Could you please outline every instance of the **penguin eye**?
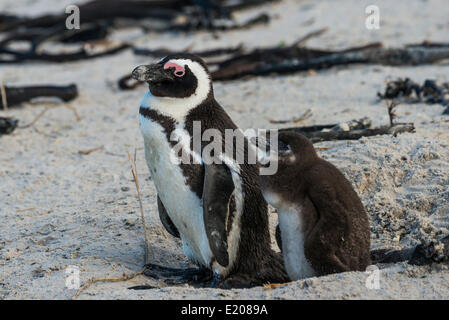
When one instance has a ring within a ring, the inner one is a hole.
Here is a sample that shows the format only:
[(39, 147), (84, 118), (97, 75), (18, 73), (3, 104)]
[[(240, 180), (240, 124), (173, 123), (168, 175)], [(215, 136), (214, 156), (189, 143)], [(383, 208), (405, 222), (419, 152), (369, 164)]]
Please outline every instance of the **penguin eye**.
[(178, 70), (177, 72), (176, 70), (174, 74), (178, 77), (180, 77), (184, 76), (185, 72), (186, 71), (181, 71)]
[(281, 153), (288, 153), (292, 151), (290, 147), (290, 145), (285, 142), (281, 140), (279, 140), (278, 143), (278, 152)]

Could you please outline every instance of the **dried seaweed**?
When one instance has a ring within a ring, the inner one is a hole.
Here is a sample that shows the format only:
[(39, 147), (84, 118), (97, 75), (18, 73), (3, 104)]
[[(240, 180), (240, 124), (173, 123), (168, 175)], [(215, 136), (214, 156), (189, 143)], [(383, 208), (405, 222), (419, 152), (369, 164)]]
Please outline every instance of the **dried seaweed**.
[[(136, 1), (118, 0), (93, 0), (78, 6), (82, 15), (83, 23), (88, 23), (92, 22), (105, 21), (111, 23), (113, 19), (120, 18), (143, 19), (145, 18), (162, 19), (175, 19), (177, 14), (185, 5), (190, 3), (187, 1), (176, 0), (154, 1), (144, 1), (140, 0)], [(16, 17), (15, 21), (0, 25), (0, 32), (3, 32), (23, 28), (30, 29), (35, 28), (50, 29), (53, 27), (61, 25), (64, 26), (67, 15), (64, 13), (51, 15), (48, 14), (32, 18), (24, 17)]]
[[(326, 51), (304, 49), (300, 47), (309, 39), (319, 36), (327, 31), (327, 28), (323, 28), (309, 33), (294, 42), (294, 44), (287, 48), (278, 48), (264, 49), (263, 53), (256, 50), (249, 54), (242, 54), (243, 50), (242, 45), (232, 48), (218, 48), (206, 51), (190, 52), (204, 58), (223, 55), (226, 54), (235, 54), (232, 58), (222, 61), (212, 63), (218, 65), (218, 70), (212, 73), (213, 80), (221, 80), (222, 74), (227, 72), (226, 69), (230, 66), (231, 69), (236, 67), (239, 69), (243, 69), (253, 66), (247, 62), (252, 60), (256, 61), (263, 60), (265, 55), (269, 55), (272, 59), (282, 59), (289, 58), (287, 57), (295, 54), (290, 51), (296, 52), (300, 51), (304, 57), (315, 56), (326, 54)], [(134, 51), (135, 54), (156, 57), (161, 57), (170, 54), (179, 53), (177, 52), (162, 48), (153, 50), (136, 48)], [(140, 83), (132, 79), (130, 74), (121, 77), (118, 81), (118, 85), (121, 90), (128, 90), (137, 87)], [(376, 46), (379, 44), (372, 44), (368, 46)], [(182, 51), (185, 52), (189, 52), (189, 49)], [(225, 70), (221, 74), (219, 70)], [(211, 65), (210, 61), (208, 64)]]
[(19, 121), (16, 119), (8, 117), (0, 117), (0, 135), (9, 134), (12, 132), (17, 128), (18, 124)]
[(0, 59), (0, 63), (21, 63), (27, 61), (41, 61), (61, 63), (74, 61), (81, 60), (91, 59), (110, 55), (118, 53), (130, 47), (130, 45), (126, 44), (121, 44), (115, 47), (106, 49), (104, 51), (96, 53), (91, 53), (84, 47), (78, 51), (71, 53), (58, 54), (42, 53), (37, 53), (33, 51), (25, 52), (20, 52), (8, 50), (0, 50), (0, 57), (2, 53), (9, 55), (11, 57), (4, 59)]
[[(384, 48), (380, 42), (357, 47), (352, 47), (339, 51), (325, 50), (303, 47), (304, 43), (309, 39), (320, 35), (328, 29), (320, 29), (305, 36), (287, 47), (260, 48), (244, 53), (240, 50), (233, 52), (235, 48), (219, 48), (216, 52), (225, 52), (233, 55), (229, 58), (219, 61), (214, 61), (215, 69), (211, 74), (214, 81), (233, 80), (248, 76), (267, 76), (273, 74), (285, 74), (303, 71), (326, 69), (340, 65), (363, 64), (377, 64), (398, 66), (403, 65), (417, 65), (434, 63), (449, 58), (449, 46), (445, 45), (425, 42), (419, 45), (409, 45), (402, 48)], [(153, 56), (162, 56), (173, 52), (163, 49), (150, 50), (144, 49), (136, 49), (134, 53)], [(122, 77), (119, 81), (119, 86), (123, 89), (130, 89), (137, 86), (137, 83), (128, 83), (130, 79), (129, 75)], [(208, 52), (197, 52), (198, 55), (211, 56)], [(429, 82), (427, 88), (430, 89), (432, 83)], [(427, 93), (427, 97), (432, 96)]]
[[(77, 43), (86, 44), (88, 41), (106, 39), (110, 29), (125, 26), (133, 26), (140, 27), (146, 30), (163, 31), (188, 31), (204, 29), (211, 30), (224, 30), (244, 29), (256, 25), (269, 22), (269, 16), (263, 13), (243, 23), (236, 23), (232, 18), (231, 13), (244, 7), (253, 6), (270, 2), (266, 0), (255, 0), (248, 3), (244, 1), (232, 1), (230, 5), (225, 1), (197, 0), (183, 1), (179, 0), (151, 1), (137, 0), (133, 1), (121, 0), (94, 0), (78, 6), (82, 17), (82, 28), (78, 30), (69, 30), (65, 28), (65, 21), (68, 16), (64, 13), (52, 15), (48, 14), (32, 18), (8, 15), (0, 15), (0, 31), (2, 38), (0, 45), (0, 63), (15, 63), (33, 60), (41, 61), (62, 62), (94, 58), (119, 52), (131, 46), (125, 43), (116, 48), (92, 55), (82, 48), (78, 52), (67, 54), (49, 54), (43, 53), (39, 50), (45, 42), (70, 43)], [(14, 43), (19, 41), (29, 43), (29, 50), (17, 50), (12, 48)], [(123, 24), (123, 19), (129, 22)], [(156, 20), (162, 23), (152, 23)]]
[(261, 13), (255, 17), (248, 20), (242, 23), (235, 23), (237, 22), (228, 23), (224, 20), (223, 23), (219, 20), (216, 22), (211, 22), (211, 20), (206, 20), (207, 22), (202, 18), (193, 19), (191, 16), (186, 22), (176, 24), (172, 24), (171, 26), (160, 29), (158, 31), (168, 30), (175, 31), (194, 31), (204, 29), (211, 31), (226, 31), (247, 29), (254, 26), (269, 23), (270, 19), (269, 15), (265, 13)]
[[(230, 1), (223, 1), (223, 8), (230, 11), (236, 11), (250, 8), (271, 3), (279, 2), (281, 0), (244, 0), (236, 1), (232, 0)], [(231, 2), (228, 5), (227, 2)]]
[(449, 43), (434, 42), (426, 40), (421, 43), (417, 44), (410, 44), (406, 46), (409, 47), (419, 47), (436, 48), (449, 48)]
[(257, 49), (250, 53), (232, 58), (219, 64), (219, 69), (212, 73), (213, 80), (230, 80), (239, 78), (250, 75), (256, 75), (260, 76), (274, 73), (279, 74), (284, 74), (315, 69), (326, 69), (331, 67), (340, 65), (361, 64), (404, 65), (417, 65), (433, 63), (445, 59), (449, 58), (449, 47), (422, 47), (384, 48), (378, 43), (374, 43), (367, 46), (361, 47), (350, 48), (340, 51), (327, 51), (293, 46), (285, 48), (279, 48)]
[(449, 262), (449, 235), (439, 240), (425, 242), (413, 247), (400, 250), (383, 249), (379, 249), (371, 251), (371, 259), (373, 264), (384, 263), (395, 263), (407, 261), (409, 264), (416, 265), (425, 265), (433, 263)]
[(203, 58), (213, 57), (222, 55), (237, 54), (242, 53), (243, 49), (242, 45), (239, 45), (235, 47), (225, 48), (219, 48), (207, 50), (197, 51), (192, 51), (188, 48), (183, 50), (175, 51), (169, 49), (163, 48), (153, 50), (142, 48), (134, 48), (133, 52), (137, 55), (147, 56), (152, 57), (159, 57), (179, 53), (189, 53), (197, 55)]
[(388, 82), (384, 91), (384, 93), (379, 93), (377, 94), (380, 99), (393, 99), (402, 103), (415, 103), (438, 104), (447, 107), (443, 114), (449, 113), (449, 83), (440, 83), (434, 80), (426, 79), (422, 85), (420, 85), (408, 78), (403, 79), (399, 78)]

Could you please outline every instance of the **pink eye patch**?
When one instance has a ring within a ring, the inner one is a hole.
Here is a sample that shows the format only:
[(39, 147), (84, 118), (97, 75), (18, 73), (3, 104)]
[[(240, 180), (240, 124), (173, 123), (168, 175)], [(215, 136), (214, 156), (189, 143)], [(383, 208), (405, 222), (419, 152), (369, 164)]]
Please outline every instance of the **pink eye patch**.
[(164, 70), (170, 68), (175, 68), (174, 76), (181, 77), (185, 75), (185, 69), (181, 66), (172, 62), (167, 62), (164, 66)]

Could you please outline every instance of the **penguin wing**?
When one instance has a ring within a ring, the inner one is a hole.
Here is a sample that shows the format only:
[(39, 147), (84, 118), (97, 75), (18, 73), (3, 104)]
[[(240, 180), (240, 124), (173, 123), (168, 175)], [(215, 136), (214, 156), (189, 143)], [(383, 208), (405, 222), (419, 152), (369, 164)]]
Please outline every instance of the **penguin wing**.
[(226, 222), (228, 218), (230, 200), (235, 188), (230, 169), (224, 164), (212, 164), (210, 165), (205, 165), (205, 175), (203, 193), (203, 216), (206, 234), (208, 238), (210, 247), (217, 262), (224, 267), (228, 266), (229, 262), (229, 257), (227, 249), (227, 237)]
[(337, 191), (334, 186), (326, 181), (321, 181), (310, 186), (309, 189), (308, 195), (315, 208), (317, 211), (320, 218), (330, 224), (334, 224), (338, 222), (338, 226), (345, 226), (347, 221), (347, 215), (346, 210), (343, 204), (339, 200), (337, 196)]
[(165, 228), (171, 235), (175, 237), (180, 238), (180, 236), (179, 232), (176, 227), (171, 220), (162, 202), (159, 197), (160, 196), (157, 196), (157, 200), (158, 206), (159, 216), (162, 223)]
[(282, 253), (282, 239), (281, 234), (280, 225), (278, 224), (275, 231), (275, 238), (278, 246)]
[(318, 222), (314, 229), (320, 229), (320, 232), (327, 234), (326, 242), (329, 243), (340, 241), (345, 238), (348, 232), (348, 210), (337, 194), (337, 188), (330, 178), (321, 176), (311, 180), (315, 182), (309, 186), (308, 196), (316, 210), (319, 218)]

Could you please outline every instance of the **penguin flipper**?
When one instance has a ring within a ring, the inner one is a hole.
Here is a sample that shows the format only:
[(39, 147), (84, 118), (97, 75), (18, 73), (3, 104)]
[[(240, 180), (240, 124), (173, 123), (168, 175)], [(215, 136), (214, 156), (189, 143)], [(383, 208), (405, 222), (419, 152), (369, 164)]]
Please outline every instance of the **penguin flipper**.
[(230, 200), (235, 188), (230, 169), (224, 164), (211, 164), (205, 166), (205, 175), (203, 193), (203, 217), (205, 226), (205, 230), (208, 238), (210, 247), (217, 262), (224, 267), (228, 266), (229, 262), (229, 257), (227, 249), (227, 237), (226, 222), (228, 217)]
[(159, 197), (160, 196), (157, 196), (157, 200), (158, 206), (159, 216), (162, 223), (166, 230), (173, 236), (177, 238), (181, 238), (179, 232), (176, 227), (173, 223), (168, 214), (162, 202)]
[(281, 232), (279, 224), (278, 224), (275, 231), (275, 238), (278, 246), (282, 253), (282, 241)]

